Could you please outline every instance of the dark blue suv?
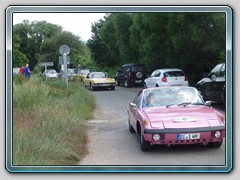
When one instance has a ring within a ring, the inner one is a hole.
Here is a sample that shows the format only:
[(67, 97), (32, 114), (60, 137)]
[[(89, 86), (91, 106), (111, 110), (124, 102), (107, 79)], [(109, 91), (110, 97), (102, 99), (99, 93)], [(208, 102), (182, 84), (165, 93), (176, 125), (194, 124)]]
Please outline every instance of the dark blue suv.
[(130, 87), (138, 84), (143, 85), (144, 80), (147, 78), (147, 74), (146, 69), (144, 64), (131, 63), (129, 64), (124, 64), (121, 68), (116, 74), (116, 75), (115, 79), (118, 86), (119, 86), (122, 84), (124, 84), (125, 87)]

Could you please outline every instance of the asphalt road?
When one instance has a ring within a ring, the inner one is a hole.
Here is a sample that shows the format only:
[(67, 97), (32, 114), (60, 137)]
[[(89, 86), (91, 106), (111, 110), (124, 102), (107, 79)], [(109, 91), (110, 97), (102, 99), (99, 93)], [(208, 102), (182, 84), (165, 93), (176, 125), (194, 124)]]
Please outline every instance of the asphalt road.
[[(116, 87), (115, 91), (107, 90), (98, 90), (93, 92), (96, 97), (97, 103), (97, 107), (93, 119), (89, 121), (88, 134), (88, 153), (78, 165), (91, 165), (96, 166), (111, 165), (144, 165), (177, 166), (199, 166), (225, 166), (225, 141), (220, 148), (211, 148), (206, 146), (190, 145), (184, 145), (172, 147), (160, 146), (156, 146), (150, 151), (146, 152), (142, 152), (140, 148), (139, 140), (135, 133), (130, 133), (128, 129), (127, 120), (127, 109), (129, 104), (133, 99), (140, 88), (132, 88)], [(224, 112), (224, 107), (222, 106), (215, 105), (220, 111)]]

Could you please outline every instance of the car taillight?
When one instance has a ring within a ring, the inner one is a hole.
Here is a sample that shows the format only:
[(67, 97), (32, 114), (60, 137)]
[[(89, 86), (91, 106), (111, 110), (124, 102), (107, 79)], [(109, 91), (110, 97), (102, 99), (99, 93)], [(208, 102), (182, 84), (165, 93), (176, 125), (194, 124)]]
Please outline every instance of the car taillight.
[(188, 79), (186, 75), (184, 80), (187, 81), (188, 81)]
[(131, 72), (128, 72), (128, 76), (131, 77)]
[(162, 82), (167, 82), (167, 78), (165, 77), (163, 77), (162, 80)]

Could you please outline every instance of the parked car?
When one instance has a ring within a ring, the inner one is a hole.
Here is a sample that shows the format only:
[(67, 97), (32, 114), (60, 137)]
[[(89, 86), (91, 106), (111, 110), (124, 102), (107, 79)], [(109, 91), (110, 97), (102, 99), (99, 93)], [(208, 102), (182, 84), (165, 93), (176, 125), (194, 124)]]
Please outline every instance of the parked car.
[(199, 81), (196, 85), (196, 87), (202, 96), (205, 101), (208, 100), (219, 102), (225, 104), (225, 95), (226, 97), (225, 88), (225, 63), (222, 63), (218, 64), (212, 69), (210, 73), (204, 76), (202, 80)]
[[(225, 136), (225, 116), (218, 111), (210, 107), (211, 103), (210, 101), (205, 102), (195, 87), (185, 86), (180, 86), (176, 87), (172, 86), (167, 86), (163, 87), (158, 87), (143, 89), (139, 91), (133, 101), (129, 105), (127, 112), (128, 116), (129, 131), (133, 133), (134, 131), (140, 138), (140, 146), (142, 151), (147, 151), (152, 149), (152, 145), (164, 145), (168, 146), (186, 144), (197, 144), (208, 145), (214, 147), (220, 147)], [(148, 105), (151, 98), (155, 99), (153, 105)]]
[(144, 88), (154, 87), (167, 86), (189, 86), (188, 78), (187, 77), (183, 70), (174, 68), (168, 68), (164, 69), (156, 69), (156, 70), (152, 72), (151, 76), (144, 80)]
[(43, 80), (50, 79), (58, 79), (58, 74), (56, 70), (54, 69), (45, 69), (43, 73), (42, 72), (41, 76)]
[[(67, 68), (67, 76), (69, 81), (72, 81), (74, 76), (76, 75), (75, 69), (73, 68)], [(64, 78), (64, 72), (65, 71), (61, 70), (60, 77), (63, 78)]]
[(77, 81), (83, 82), (83, 79), (89, 74), (87, 73), (94, 72), (96, 71), (92, 69), (79, 69), (76, 74), (77, 75), (74, 75), (73, 79)]
[(144, 81), (147, 77), (147, 74), (146, 69), (144, 64), (140, 64), (133, 63), (129, 64), (124, 64), (121, 68), (116, 74), (116, 75), (115, 79), (118, 86), (119, 86), (122, 84), (124, 84), (125, 87), (130, 87), (138, 84), (142, 85)]
[(83, 79), (83, 83), (85, 87), (89, 87), (92, 91), (96, 89), (97, 88), (110, 88), (111, 90), (115, 90), (115, 87), (116, 83), (115, 79), (110, 77), (108, 74), (109, 73), (103, 72), (93, 72), (89, 73), (86, 77), (86, 78)]

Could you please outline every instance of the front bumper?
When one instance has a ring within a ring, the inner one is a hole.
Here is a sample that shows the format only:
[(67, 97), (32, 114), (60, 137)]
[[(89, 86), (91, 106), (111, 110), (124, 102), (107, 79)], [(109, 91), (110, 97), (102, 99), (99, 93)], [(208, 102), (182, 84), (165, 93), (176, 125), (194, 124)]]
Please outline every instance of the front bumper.
[[(156, 144), (170, 145), (177, 144), (207, 144), (213, 142), (217, 142), (222, 141), (222, 140), (225, 136), (225, 127), (223, 126), (218, 126), (216, 127), (211, 127), (191, 128), (182, 128), (178, 129), (176, 128), (156, 129), (145, 129), (144, 132), (144, 139), (150, 143), (151, 145)], [(186, 139), (179, 139), (180, 135), (187, 135), (189, 136), (194, 134), (198, 134), (200, 138), (194, 139), (190, 139), (192, 138)], [(155, 134), (159, 134), (160, 136), (160, 140), (156, 141), (153, 140), (153, 135)], [(218, 130), (221, 134), (221, 136), (215, 138), (215, 134)]]
[(117, 84), (115, 83), (94, 83), (93, 82), (92, 87), (113, 87)]

